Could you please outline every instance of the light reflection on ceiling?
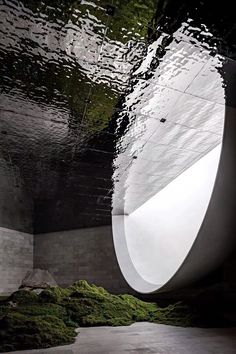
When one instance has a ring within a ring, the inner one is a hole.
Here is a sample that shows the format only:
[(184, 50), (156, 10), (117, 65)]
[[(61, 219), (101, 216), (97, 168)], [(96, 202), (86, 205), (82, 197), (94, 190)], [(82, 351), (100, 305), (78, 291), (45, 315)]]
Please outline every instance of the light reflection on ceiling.
[[(111, 224), (111, 213), (129, 212), (133, 210), (220, 142), (221, 137), (224, 96), (221, 77), (217, 69), (224, 65), (225, 57), (234, 66), (235, 41), (232, 11), (220, 8), (215, 3), (209, 16), (209, 1), (195, 2), (169, 0), (164, 3), (154, 0), (96, 0), (92, 1), (56, 0), (51, 1), (15, 0), (1, 0), (0, 5), (0, 221), (0, 226), (37, 233)], [(160, 165), (159, 156), (165, 159)]]
[[(113, 176), (115, 183), (113, 203), (113, 215), (129, 214), (139, 207), (184, 171), (221, 143), (223, 131), (225, 104), (223, 79), (218, 71), (227, 59), (219, 55), (210, 55), (212, 48), (205, 49), (197, 40), (194, 44), (187, 42), (188, 37), (181, 38), (179, 29), (173, 36), (173, 40), (165, 49), (165, 54), (158, 61), (158, 65), (151, 70), (152, 61), (156, 59), (159, 48), (168, 35), (163, 33), (148, 49), (147, 54), (140, 66), (133, 74), (132, 79), (134, 83), (132, 90), (125, 98), (123, 108), (129, 115), (129, 126), (120, 143), (123, 148), (114, 162), (116, 169)], [(207, 37), (211, 35), (207, 30), (206, 32)], [(191, 31), (189, 30), (189, 38), (191, 38)], [(149, 78), (145, 79), (148, 73)]]

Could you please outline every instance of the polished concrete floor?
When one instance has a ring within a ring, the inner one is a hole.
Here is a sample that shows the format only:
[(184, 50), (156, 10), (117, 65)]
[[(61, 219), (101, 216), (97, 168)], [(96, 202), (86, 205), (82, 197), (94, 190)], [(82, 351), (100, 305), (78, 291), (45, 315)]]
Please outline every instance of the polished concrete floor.
[(136, 323), (127, 327), (102, 327), (80, 328), (78, 337), (74, 345), (40, 350), (13, 352), (24, 354), (116, 354), (147, 354), (151, 353), (160, 354), (236, 354), (236, 328), (228, 329), (215, 329), (185, 328), (147, 323)]

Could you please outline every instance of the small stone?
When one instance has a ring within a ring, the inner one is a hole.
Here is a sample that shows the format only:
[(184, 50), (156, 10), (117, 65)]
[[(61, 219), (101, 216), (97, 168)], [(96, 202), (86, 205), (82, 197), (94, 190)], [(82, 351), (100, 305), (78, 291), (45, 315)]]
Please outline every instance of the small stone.
[(44, 289), (48, 287), (54, 286), (58, 286), (55, 280), (51, 274), (46, 270), (40, 269), (33, 269), (32, 271), (28, 271), (25, 277), (22, 281), (20, 288), (22, 289), (22, 288), (27, 290), (32, 289)]

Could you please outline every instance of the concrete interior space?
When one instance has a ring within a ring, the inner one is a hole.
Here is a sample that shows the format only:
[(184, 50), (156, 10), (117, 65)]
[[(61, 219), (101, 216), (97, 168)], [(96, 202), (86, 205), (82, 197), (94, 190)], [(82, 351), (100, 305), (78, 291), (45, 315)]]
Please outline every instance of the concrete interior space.
[[(148, 302), (152, 301), (163, 307), (180, 301), (211, 318), (209, 328), (186, 328), (146, 322), (135, 323), (130, 326), (79, 328), (75, 343), (68, 346), (35, 350), (18, 351), (24, 353), (73, 353), (84, 354), (129, 353), (186, 354), (235, 353), (236, 303), (236, 184), (236, 33), (234, 5), (231, 1), (220, 3), (209, 0), (57, 0), (0, 0), (0, 301), (0, 342), (5, 340), (9, 319), (17, 310), (18, 305), (11, 301), (5, 306), (5, 299), (19, 289), (25, 276), (37, 269), (48, 271), (60, 288), (68, 288), (75, 282), (84, 280), (99, 287), (103, 287), (112, 294), (129, 294)], [(62, 316), (62, 326), (75, 327), (77, 322)], [(24, 335), (23, 329), (14, 336)], [(37, 348), (44, 346), (42, 341)]]

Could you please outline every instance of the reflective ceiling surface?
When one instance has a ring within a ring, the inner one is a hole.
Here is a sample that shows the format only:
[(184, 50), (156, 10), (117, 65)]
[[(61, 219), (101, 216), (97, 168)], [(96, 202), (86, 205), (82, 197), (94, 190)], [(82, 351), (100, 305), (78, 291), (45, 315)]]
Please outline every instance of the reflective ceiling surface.
[(225, 2), (224, 8), (211, 1), (156, 1), (152, 0), (40, 1), (0, 1), (0, 225), (24, 231), (37, 233), (110, 224), (111, 214), (130, 213), (171, 181), (175, 177), (221, 142), (224, 111), (226, 82), (224, 72), (226, 63), (235, 71), (235, 28), (233, 12)]

